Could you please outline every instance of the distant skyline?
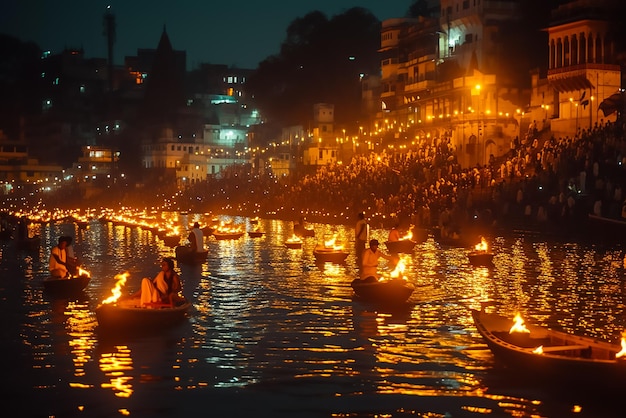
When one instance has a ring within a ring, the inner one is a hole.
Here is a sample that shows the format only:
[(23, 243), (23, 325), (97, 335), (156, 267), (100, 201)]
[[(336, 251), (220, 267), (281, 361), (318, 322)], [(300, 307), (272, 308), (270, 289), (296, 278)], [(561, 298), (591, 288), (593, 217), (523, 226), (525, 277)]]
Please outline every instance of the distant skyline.
[(3, 0), (0, 16), (0, 31), (24, 41), (34, 41), (43, 50), (59, 53), (65, 48), (83, 48), (86, 57), (107, 57), (106, 39), (103, 34), (103, 17), (109, 4), (116, 18), (116, 42), (114, 48), (114, 65), (123, 65), (125, 56), (133, 56), (140, 48), (156, 48), (164, 26), (174, 49), (187, 51), (187, 70), (196, 69), (200, 63), (224, 64), (241, 68), (254, 68), (267, 57), (278, 53), (285, 36), (288, 25), (295, 19), (315, 10), (323, 11), (329, 19), (353, 7), (361, 7), (367, 9), (381, 21), (390, 18), (403, 17), (414, 0), (329, 0), (269, 1), (247, 0), (218, 2), (183, 0), (173, 1), (151, 0), (116, 0), (112, 1), (74, 0)]

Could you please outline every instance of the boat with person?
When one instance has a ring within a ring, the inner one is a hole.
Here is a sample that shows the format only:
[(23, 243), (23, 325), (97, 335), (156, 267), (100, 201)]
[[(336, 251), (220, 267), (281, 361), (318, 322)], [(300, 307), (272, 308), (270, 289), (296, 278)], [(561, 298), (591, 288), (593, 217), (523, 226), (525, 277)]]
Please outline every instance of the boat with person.
[(140, 302), (140, 297), (129, 297), (127, 298), (121, 298), (111, 303), (103, 303), (96, 308), (95, 312), (99, 326), (105, 329), (118, 330), (127, 330), (131, 329), (146, 330), (154, 330), (175, 325), (183, 321), (186, 317), (191, 304), (186, 298), (173, 306), (169, 304), (159, 303), (154, 303), (143, 305)]
[(356, 296), (363, 301), (387, 304), (403, 303), (407, 301), (415, 289), (414, 285), (401, 278), (397, 278), (378, 280), (375, 277), (371, 276), (364, 279), (355, 279), (351, 282), (351, 286)]
[(63, 278), (54, 276), (48, 276), (43, 281), (45, 291), (58, 296), (65, 295), (73, 295), (82, 292), (88, 285), (91, 279), (89, 274), (84, 271), (76, 276), (72, 276), (67, 278)]
[(199, 264), (204, 263), (207, 259), (208, 254), (208, 250), (196, 251), (189, 247), (178, 245), (175, 249), (176, 260), (181, 263), (188, 264)]
[(403, 239), (396, 241), (385, 241), (386, 249), (391, 253), (397, 254), (402, 253), (409, 253), (413, 252), (416, 242), (410, 239)]
[(614, 385), (626, 379), (626, 339), (622, 336), (621, 344), (615, 344), (589, 337), (571, 334), (541, 326), (525, 324), (523, 319), (518, 315), (512, 319), (493, 313), (487, 313), (484, 305), (481, 310), (472, 310), (471, 314), (476, 328), (497, 360), (521, 373), (533, 376), (539, 379), (554, 378), (563, 382), (573, 381), (586, 384), (609, 382)]

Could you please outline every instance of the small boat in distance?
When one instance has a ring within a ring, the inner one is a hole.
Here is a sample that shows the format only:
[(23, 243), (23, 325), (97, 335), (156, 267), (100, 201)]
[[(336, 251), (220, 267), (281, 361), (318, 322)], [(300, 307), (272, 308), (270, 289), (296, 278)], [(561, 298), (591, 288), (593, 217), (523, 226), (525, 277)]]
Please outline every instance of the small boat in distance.
[(317, 244), (313, 252), (316, 262), (323, 263), (328, 262), (341, 264), (345, 261), (349, 253), (343, 249), (343, 245), (339, 244), (337, 241), (336, 236), (333, 235), (332, 237), (327, 236), (325, 239), (323, 244)]
[(475, 266), (493, 266), (493, 260), (494, 254), (488, 251), (488, 245), (484, 237), (481, 237), (481, 242), (475, 245), (475, 249), (468, 253), (468, 258), (471, 264)]
[(293, 236), (285, 241), (285, 245), (287, 248), (294, 249), (301, 249), (303, 243), (302, 239), (294, 234)]

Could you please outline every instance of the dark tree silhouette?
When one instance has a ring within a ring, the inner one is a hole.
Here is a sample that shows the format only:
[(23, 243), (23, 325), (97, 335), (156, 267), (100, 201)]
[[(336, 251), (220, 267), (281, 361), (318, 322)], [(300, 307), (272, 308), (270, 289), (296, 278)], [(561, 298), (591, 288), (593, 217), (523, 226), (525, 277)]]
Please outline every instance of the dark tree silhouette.
[(312, 118), (314, 104), (323, 102), (335, 104), (335, 119), (338, 124), (359, 120), (360, 102), (360, 75), (379, 72), (379, 60), (377, 51), (380, 43), (380, 21), (370, 12), (361, 8), (352, 8), (341, 14), (335, 16), (329, 20), (322, 12), (314, 11), (293, 21), (289, 26), (279, 54), (271, 56), (264, 60), (248, 80), (248, 88), (262, 112), (269, 121), (285, 126), (300, 124), (306, 126)]

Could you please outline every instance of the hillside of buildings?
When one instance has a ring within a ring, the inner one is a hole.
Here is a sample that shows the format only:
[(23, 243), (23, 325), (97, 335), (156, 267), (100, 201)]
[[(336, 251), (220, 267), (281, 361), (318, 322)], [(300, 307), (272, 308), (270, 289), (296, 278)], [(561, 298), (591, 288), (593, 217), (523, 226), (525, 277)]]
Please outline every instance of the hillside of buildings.
[[(595, 209), (597, 187), (592, 165), (611, 167), (609, 190), (622, 182), (612, 165), (621, 158), (621, 122), (625, 104), (623, 92), (626, 49), (622, 17), (626, 17), (624, 2), (609, 0), (543, 0), (414, 1), (406, 15), (380, 22), (368, 11), (357, 7), (331, 18), (314, 11), (290, 23), (279, 53), (264, 60), (257, 69), (242, 69), (207, 63), (189, 71), (183, 45), (172, 45), (166, 29), (155, 35), (155, 49), (141, 48), (121, 65), (115, 65), (110, 58), (86, 58), (80, 47), (54, 53), (10, 37), (0, 35), (0, 46), (7, 63), (0, 68), (0, 171), (0, 184), (4, 202), (55, 205), (149, 206), (154, 208), (224, 212), (342, 222), (365, 210), (376, 222), (387, 223), (392, 219), (416, 225), (437, 224), (442, 208), (448, 209), (461, 224), (478, 217), (494, 220), (500, 212), (553, 220), (558, 206), (539, 205), (557, 198), (561, 215), (570, 197), (581, 202), (575, 213), (594, 211), (616, 214), (611, 201)], [(598, 145), (608, 136), (613, 140), (609, 148)]]

